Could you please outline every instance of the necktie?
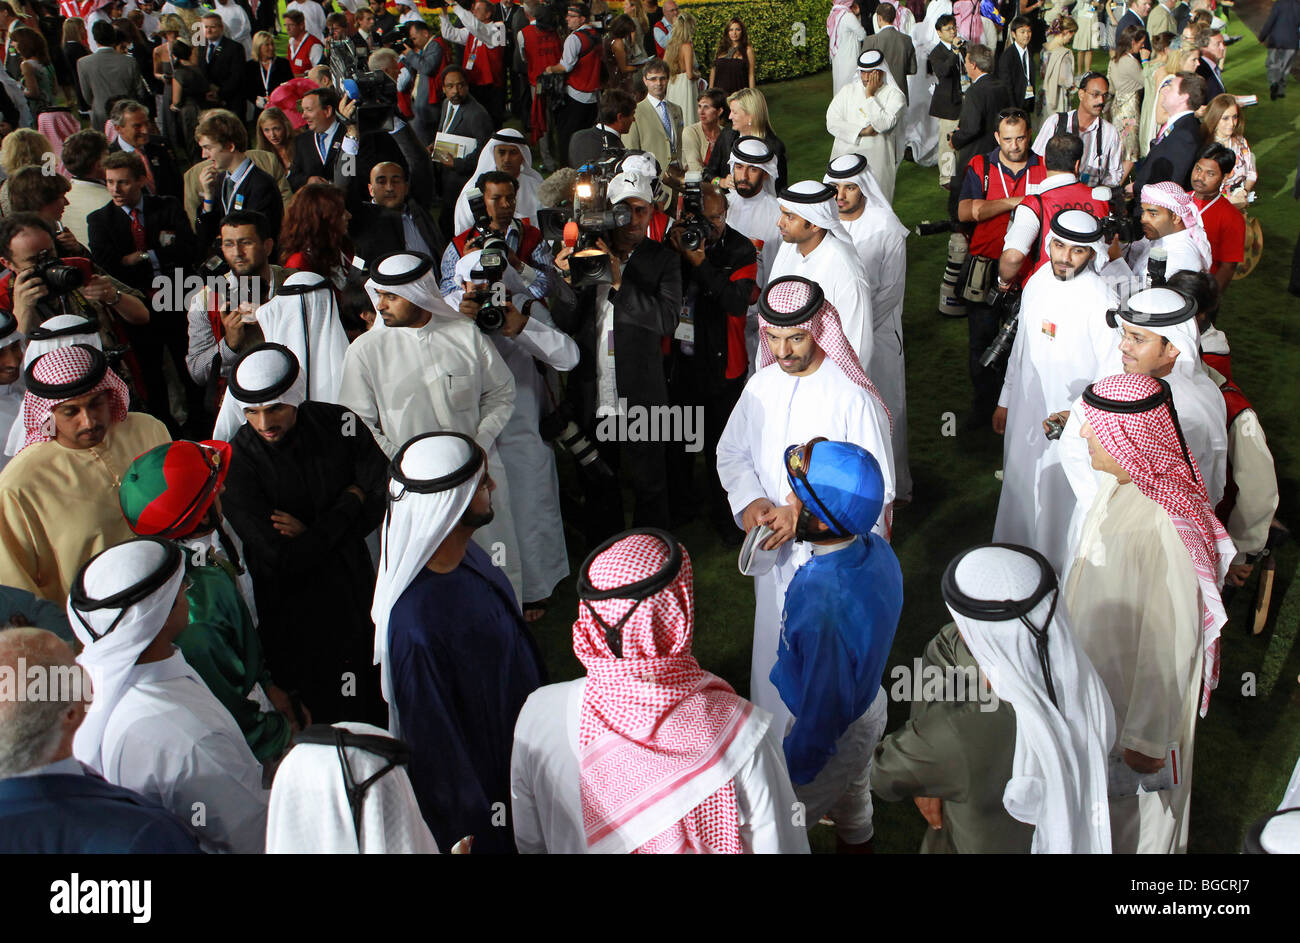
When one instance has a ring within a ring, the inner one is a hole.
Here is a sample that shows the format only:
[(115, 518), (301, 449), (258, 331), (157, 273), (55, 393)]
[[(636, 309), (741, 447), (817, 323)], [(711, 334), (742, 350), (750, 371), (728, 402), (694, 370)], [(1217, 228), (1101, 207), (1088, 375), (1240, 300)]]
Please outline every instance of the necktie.
[(146, 241), (144, 224), (139, 209), (131, 209), (130, 213), (131, 229), (135, 252), (141, 252), (145, 251)]
[(207, 62), (211, 62), (213, 55), (217, 48), (217, 44), (209, 44), (207, 51)]
[(442, 130), (444, 131), (448, 131), (456, 112), (457, 107), (449, 102), (447, 104), (447, 111), (445, 121)]
[(670, 146), (673, 140), (672, 127), (667, 108), (666, 101), (661, 101), (658, 106), (661, 119)]
[(234, 190), (233, 179), (227, 172), (223, 181), (222, 188), (222, 194), (223, 208), (227, 210), (232, 199)]

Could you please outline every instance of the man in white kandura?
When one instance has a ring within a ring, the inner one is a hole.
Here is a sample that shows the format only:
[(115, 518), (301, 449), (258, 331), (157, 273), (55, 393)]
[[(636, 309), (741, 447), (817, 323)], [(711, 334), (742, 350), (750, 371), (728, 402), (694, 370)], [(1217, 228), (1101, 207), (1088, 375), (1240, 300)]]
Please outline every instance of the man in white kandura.
[(790, 715), (769, 676), (775, 663), (786, 588), (800, 565), (812, 554), (806, 543), (793, 543), (799, 509), (784, 502), (790, 492), (784, 457), (788, 445), (821, 437), (859, 445), (877, 458), (884, 481), (882, 511), (873, 531), (887, 538), (895, 490), (888, 410), (862, 370), (840, 327), (838, 315), (815, 282), (789, 276), (770, 283), (762, 298), (760, 368), (747, 384), (718, 444), (717, 472), (737, 522), (746, 532), (765, 524), (774, 531), (765, 549), (778, 551), (771, 569), (755, 575), (755, 621), (750, 688), (751, 700), (774, 714), (776, 727), (783, 732)]
[[(728, 204), (727, 225), (751, 240), (757, 252), (758, 266), (756, 284), (760, 292), (771, 279), (777, 255), (783, 244), (779, 227), (782, 212), (776, 195), (777, 159), (769, 145), (761, 138), (746, 135), (733, 144), (729, 167), (732, 187), (727, 196)], [(751, 370), (756, 362), (759, 341), (757, 324), (759, 319), (758, 304), (749, 307), (746, 329), (746, 344)]]
[(858, 61), (860, 82), (851, 82), (837, 91), (827, 111), (826, 122), (827, 131), (835, 139), (831, 154), (832, 158), (851, 153), (860, 153), (866, 156), (886, 198), (892, 202), (898, 163), (896, 126), (903, 120), (907, 105), (906, 97), (887, 68), (882, 51), (871, 49), (862, 53)]
[(1169, 854), (1186, 852), (1194, 741), (1198, 712), (1204, 716), (1219, 678), (1220, 633), (1227, 616), (1219, 594), (1235, 549), (1209, 503), (1196, 461), (1188, 456), (1166, 381), (1138, 374), (1123, 374), (1102, 379), (1086, 388), (1082, 434), (1087, 438), (1094, 465), (1110, 482), (1099, 491), (1086, 518), (1065, 585), (1064, 601), (1080, 643), (1105, 683), (1114, 707), (1117, 735), (1110, 757), (1110, 816), (1113, 852)]
[(831, 160), (822, 182), (838, 188), (837, 203), (840, 222), (848, 233), (868, 273), (873, 321), (873, 350), (866, 372), (880, 391), (893, 419), (892, 441), (898, 501), (911, 500), (912, 484), (908, 460), (905, 373), (902, 318), (907, 265), (906, 242), (908, 231), (891, 208), (862, 155), (849, 154)]
[(768, 281), (768, 286), (781, 277), (799, 276), (817, 284), (836, 311), (845, 337), (849, 342), (863, 371), (868, 374), (874, 347), (874, 321), (871, 297), (871, 284), (849, 234), (840, 221), (836, 187), (810, 180), (795, 183), (781, 192), (778, 203), (781, 213), (779, 228), (783, 244), (779, 250)]
[(514, 410), (515, 384), (507, 365), (473, 321), (448, 305), (441, 296), (437, 267), (430, 257), (411, 253), (396, 253), (375, 260), (366, 288), (382, 320), (347, 348), (339, 394), (340, 402), (356, 413), (370, 427), (377, 443), (391, 459), (403, 443), (426, 432), (456, 431), (472, 437), (487, 453), (489, 470), (497, 486), (495, 520), (474, 532), (474, 540), (500, 565), (519, 599), (523, 599), (522, 572), (506, 474), (495, 444)]
[(993, 536), (995, 542), (1029, 546), (1045, 555), (1059, 574), (1066, 563), (1069, 524), (1075, 500), (1053, 442), (1045, 436), (1044, 422), (1048, 416), (1069, 408), (1110, 355), (1116, 337), (1104, 318), (1111, 304), (1111, 292), (1096, 270), (1107, 258), (1099, 220), (1081, 210), (1063, 210), (1051, 220), (1050, 261), (1029, 279), (1022, 294), (1017, 335), (1008, 359), (1005, 379), (993, 421), (994, 431), (1004, 434), (1003, 481)]

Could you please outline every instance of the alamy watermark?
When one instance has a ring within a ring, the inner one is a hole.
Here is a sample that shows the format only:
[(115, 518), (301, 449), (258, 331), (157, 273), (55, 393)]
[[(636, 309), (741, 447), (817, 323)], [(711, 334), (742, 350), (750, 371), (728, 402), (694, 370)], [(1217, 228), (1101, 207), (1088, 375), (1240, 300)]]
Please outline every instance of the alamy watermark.
[(597, 410), (596, 439), (602, 442), (641, 442), (684, 443), (686, 453), (697, 453), (703, 449), (704, 429), (704, 410), (702, 406), (654, 406), (628, 405), (626, 398), (619, 398), (617, 408), (613, 410), (603, 407)]

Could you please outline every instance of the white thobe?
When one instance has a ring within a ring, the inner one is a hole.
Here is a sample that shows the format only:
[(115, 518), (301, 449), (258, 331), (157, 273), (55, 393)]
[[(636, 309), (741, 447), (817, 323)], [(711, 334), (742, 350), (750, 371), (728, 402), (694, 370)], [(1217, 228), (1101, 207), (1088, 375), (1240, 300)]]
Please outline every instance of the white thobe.
[(1208, 272), (1210, 267), (1205, 265), (1200, 254), (1193, 243), (1190, 232), (1184, 229), (1165, 236), (1153, 243), (1144, 238), (1132, 244), (1127, 251), (1125, 257), (1134, 275), (1142, 277), (1147, 276), (1147, 264), (1153, 245), (1159, 245), (1168, 252), (1165, 271), (1166, 279), (1179, 271)]
[(105, 779), (156, 801), (189, 825), (205, 852), (261, 853), (264, 847), (268, 792), (262, 788), (262, 769), (228, 710), (220, 703), (186, 661), (178, 649), (168, 659), (132, 667), (128, 688), (114, 707), (104, 731), (102, 749)]
[(493, 497), (494, 521), (475, 531), (474, 538), (508, 577), (518, 598), (522, 600), (522, 570), (512, 512), (508, 478), (496, 444), (514, 409), (515, 385), (509, 369), (492, 344), (469, 318), (435, 316), (420, 328), (379, 328), (366, 332), (348, 346), (338, 398), (367, 424), (379, 445), (391, 459), (410, 438), (432, 431), (454, 431), (470, 436), (487, 452), (489, 472), (498, 487)]
[(873, 319), (873, 347), (867, 373), (890, 411), (893, 422), (892, 443), (898, 498), (910, 498), (912, 487), (908, 458), (905, 372), (902, 320), (907, 267), (906, 246), (907, 231), (890, 208), (866, 207), (857, 220), (841, 220), (859, 254), (871, 286), (870, 294)]
[[(768, 190), (771, 185), (767, 183), (754, 197), (746, 198), (733, 191), (727, 192), (728, 208), (727, 225), (748, 238), (756, 247), (758, 268), (756, 282), (760, 292), (766, 287), (782, 242), (778, 226), (781, 212), (776, 196)], [(746, 343), (751, 375), (757, 364), (758, 325), (759, 311), (757, 302), (747, 310)]]
[(858, 77), (857, 61), (861, 53), (862, 44), (867, 34), (859, 18), (850, 11), (841, 16), (836, 26), (838, 43), (831, 60), (833, 85), (832, 96), (844, 86)]
[[(538, 363), (559, 371), (573, 370), (580, 358), (576, 342), (552, 325), (548, 311), (539, 303), (533, 303), (524, 330), (514, 338), (492, 335), (492, 342), (515, 378), (516, 394), (513, 413), (496, 442), (510, 483), (510, 501), (522, 559), (523, 596), (521, 602), (547, 599), (556, 585), (568, 575), (569, 569), (560, 504), (560, 489), (554, 451), (540, 436), (539, 424), (542, 414), (548, 410), (548, 381), (538, 369)], [(521, 309), (530, 296), (516, 295), (515, 304)]]
[[(1181, 353), (1175, 369), (1164, 378), (1170, 385), (1174, 407), (1189, 451), (1199, 467), (1207, 489), (1211, 506), (1217, 506), (1226, 488), (1229, 441), (1226, 425), (1226, 407), (1222, 393), (1205, 372), (1200, 361), (1183, 362)], [(1070, 417), (1058, 443), (1061, 465), (1070, 483), (1075, 500), (1070, 529), (1069, 545), (1073, 546), (1097, 491), (1109, 476), (1092, 468), (1087, 442), (1078, 434), (1086, 420), (1080, 399), (1070, 408)], [(1098, 372), (1097, 380), (1124, 372), (1121, 357), (1115, 352)]]
[[(910, 29), (899, 28), (911, 34), (919, 66), (918, 71), (908, 77), (908, 105), (904, 118), (903, 146), (911, 146), (914, 161), (921, 166), (933, 166), (937, 163), (939, 119), (929, 116), (929, 108), (937, 81), (926, 66), (929, 53), (937, 41), (937, 35), (923, 23), (917, 23)], [(932, 0), (931, 6), (938, 1)], [(901, 161), (901, 150), (898, 156)]]
[(215, 11), (222, 19), (224, 26), (223, 36), (241, 45), (244, 49), (246, 58), (253, 58), (251, 23), (247, 13), (232, 0), (226, 4), (216, 3)]
[[(878, 460), (884, 481), (884, 509), (873, 531), (887, 538), (887, 515), (895, 494), (893, 459), (889, 443), (889, 423), (879, 400), (849, 380), (832, 360), (826, 359), (814, 373), (800, 377), (786, 375), (777, 364), (766, 366), (750, 378), (722, 434), (717, 451), (717, 472), (738, 526), (747, 505), (762, 497), (782, 506), (791, 490), (785, 471), (784, 452), (789, 445), (804, 443), (817, 436), (858, 444)], [(774, 715), (774, 725), (783, 735), (791, 716), (769, 676), (776, 660), (786, 590), (798, 567), (812, 556), (809, 544), (789, 542), (780, 549), (775, 566), (768, 573), (755, 577), (755, 619), (749, 699)]]
[[(25, 393), (25, 387), (21, 374), (14, 383), (0, 386), (0, 431), (11, 429), (17, 421)], [(4, 468), (12, 457), (0, 450), (0, 469)]]
[[(511, 794), (516, 846), (522, 854), (584, 854), (588, 852), (580, 794), (579, 763), (579, 719), (586, 678), (545, 686), (531, 693), (516, 721), (511, 766)], [(806, 831), (793, 824), (792, 810), (797, 803), (785, 764), (781, 731), (771, 724), (751, 757), (732, 779), (738, 809), (741, 841), (746, 853), (809, 853)], [(746, 723), (759, 722), (759, 710)]]
[(1089, 269), (1066, 282), (1056, 280), (1050, 263), (1039, 269), (1025, 285), (1020, 312), (1020, 323), (1010, 356), (998, 406), (1008, 408), (1004, 438), (1003, 481), (993, 537), (994, 541), (1031, 546), (1046, 556), (1059, 576), (1067, 562), (1069, 525), (1074, 506), (1074, 494), (1060, 462), (1059, 450), (1045, 437), (1041, 423), (1051, 414), (1067, 410), (1096, 376), (1115, 345), (1116, 335), (1104, 319), (1112, 298), (1103, 280)]
[[(841, 88), (832, 100), (826, 115), (826, 129), (835, 139), (830, 156), (831, 160), (844, 154), (859, 153), (867, 158), (872, 173), (880, 185), (886, 199), (892, 203), (897, 169), (897, 155), (895, 127), (903, 118), (907, 104), (906, 98), (901, 90), (889, 84), (882, 85), (870, 98), (858, 80)], [(878, 133), (860, 137), (860, 132), (868, 125)]]
[(812, 251), (804, 256), (794, 243), (783, 243), (778, 251), (769, 280), (790, 276), (800, 276), (820, 285), (827, 299), (836, 309), (844, 335), (853, 349), (864, 372), (871, 378), (870, 368), (874, 349), (874, 315), (871, 297), (872, 284), (854, 247), (849, 243), (828, 233)]
[(1203, 653), (1200, 591), (1193, 563), (1167, 512), (1131, 483), (1120, 485), (1109, 475), (1088, 513), (1063, 597), (1077, 640), (1097, 670), (1112, 700), (1118, 733), (1111, 757), (1129, 749), (1150, 757), (1165, 757), (1172, 746), (1178, 763), (1178, 784), (1169, 790), (1109, 800), (1114, 853), (1183, 853), (1186, 849), (1194, 735), (1201, 696)]

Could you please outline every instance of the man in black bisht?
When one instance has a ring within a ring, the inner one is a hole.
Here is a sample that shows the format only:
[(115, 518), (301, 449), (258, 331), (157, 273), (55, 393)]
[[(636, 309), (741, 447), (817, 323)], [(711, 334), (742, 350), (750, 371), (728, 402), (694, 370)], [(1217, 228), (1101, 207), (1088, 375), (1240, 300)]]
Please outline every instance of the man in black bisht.
[(241, 539), (252, 575), (265, 654), (285, 690), (296, 690), (311, 709), (314, 722), (363, 721), (385, 726), (388, 719), (373, 662), (374, 630), (370, 614), (376, 573), (364, 539), (382, 520), (386, 499), (387, 459), (362, 421), (344, 407), (320, 402), (305, 402), (305, 383), (295, 355), (282, 345), (262, 343), (243, 354), (232, 369), (227, 392), (241, 408), (245, 423), (232, 440), (233, 456), (223, 504), (227, 518)]

